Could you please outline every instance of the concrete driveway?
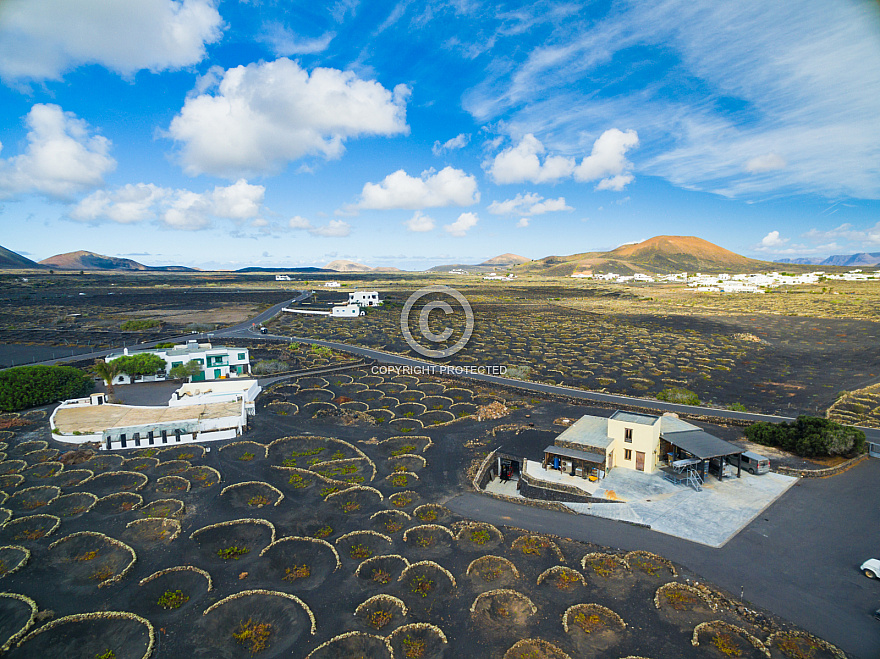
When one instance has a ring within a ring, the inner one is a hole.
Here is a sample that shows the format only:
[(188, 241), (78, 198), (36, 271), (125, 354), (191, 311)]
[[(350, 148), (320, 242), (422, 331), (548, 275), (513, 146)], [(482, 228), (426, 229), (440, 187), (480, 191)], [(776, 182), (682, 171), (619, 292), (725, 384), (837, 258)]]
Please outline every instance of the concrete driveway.
[(649, 474), (623, 469), (614, 469), (602, 482), (602, 488), (596, 492), (596, 496), (618, 498), (620, 503), (566, 503), (568, 507), (579, 513), (648, 525), (656, 531), (714, 547), (721, 547), (798, 481), (796, 478), (773, 473), (755, 476), (745, 473), (739, 478), (726, 478), (722, 483), (710, 476), (700, 492), (683, 485), (673, 485), (658, 474)]

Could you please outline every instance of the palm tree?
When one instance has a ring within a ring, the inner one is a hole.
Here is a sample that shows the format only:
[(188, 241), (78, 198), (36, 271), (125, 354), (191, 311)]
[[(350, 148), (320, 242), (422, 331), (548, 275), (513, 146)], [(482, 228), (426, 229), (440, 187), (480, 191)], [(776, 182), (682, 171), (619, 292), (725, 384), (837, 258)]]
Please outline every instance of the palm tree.
[(116, 366), (115, 361), (108, 362), (98, 359), (91, 368), (92, 372), (103, 380), (107, 387), (108, 393), (112, 395), (114, 393), (113, 386), (113, 380), (119, 372), (118, 366)]

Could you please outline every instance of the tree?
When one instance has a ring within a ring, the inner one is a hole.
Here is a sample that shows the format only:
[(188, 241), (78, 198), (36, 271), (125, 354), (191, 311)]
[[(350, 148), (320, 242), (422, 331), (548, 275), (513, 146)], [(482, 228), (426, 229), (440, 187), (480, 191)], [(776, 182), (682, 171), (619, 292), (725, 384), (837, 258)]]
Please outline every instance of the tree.
[(865, 452), (866, 442), (864, 432), (820, 417), (813, 417), (801, 415), (792, 423), (775, 424), (766, 422), (756, 423), (746, 428), (744, 433), (749, 440), (762, 445), (777, 447), (804, 457), (836, 455), (857, 455)]
[(44, 366), (40, 365), (11, 368), (0, 371), (0, 411), (7, 412), (16, 411), (61, 400), (83, 397), (93, 390), (94, 382), (91, 376), (79, 369), (67, 366)]
[(109, 394), (114, 394), (113, 383), (113, 379), (119, 374), (118, 364), (118, 360), (114, 360), (110, 362), (98, 359), (95, 362), (91, 368), (91, 372), (101, 378), (105, 383)]
[(191, 360), (184, 364), (177, 365), (171, 368), (170, 375), (173, 379), (178, 380), (187, 379), (199, 374), (201, 371), (201, 365), (195, 360)]
[(111, 362), (115, 364), (120, 373), (124, 373), (133, 378), (140, 376), (157, 374), (165, 371), (166, 362), (163, 358), (153, 353), (145, 352), (119, 357)]

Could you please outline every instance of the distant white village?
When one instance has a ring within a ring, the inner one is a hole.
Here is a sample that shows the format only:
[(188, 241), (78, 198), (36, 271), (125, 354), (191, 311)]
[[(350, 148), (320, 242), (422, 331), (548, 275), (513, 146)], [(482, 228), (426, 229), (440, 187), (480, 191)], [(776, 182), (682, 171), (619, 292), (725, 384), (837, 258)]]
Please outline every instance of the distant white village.
[(849, 272), (837, 274), (819, 271), (797, 275), (777, 272), (745, 274), (707, 274), (683, 272), (658, 276), (654, 276), (638, 273), (631, 275), (587, 273), (576, 273), (570, 276), (576, 278), (597, 280), (616, 283), (643, 282), (684, 283), (700, 292), (749, 293), (763, 293), (768, 289), (789, 285), (815, 284), (826, 280), (853, 281), (880, 280), (880, 270), (869, 272), (854, 270)]

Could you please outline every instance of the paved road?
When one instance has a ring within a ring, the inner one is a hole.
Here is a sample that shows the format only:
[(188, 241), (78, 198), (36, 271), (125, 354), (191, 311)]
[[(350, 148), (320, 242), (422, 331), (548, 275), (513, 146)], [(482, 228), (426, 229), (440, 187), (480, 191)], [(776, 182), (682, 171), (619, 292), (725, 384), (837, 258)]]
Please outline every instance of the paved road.
[(665, 556), (692, 571), (684, 576), (710, 581), (737, 596), (743, 588), (746, 601), (779, 615), (859, 658), (874, 659), (880, 655), (880, 624), (869, 614), (880, 605), (880, 581), (868, 580), (857, 570), (862, 561), (870, 557), (880, 558), (880, 506), (875, 505), (880, 491), (880, 460), (870, 460), (833, 479), (804, 479), (719, 550), (603, 518), (579, 516), (511, 503), (472, 493), (455, 496), (445, 504), (455, 513), (477, 520), (508, 525), (626, 550), (645, 549)]
[[(794, 421), (794, 417), (761, 414), (664, 402), (653, 399), (590, 391), (567, 387), (519, 380), (485, 374), (468, 373), (454, 375), (482, 382), (504, 386), (510, 386), (540, 394), (562, 396), (580, 400), (618, 405), (643, 407), (661, 411), (695, 415), (705, 415), (731, 420), (755, 422), (766, 421), (779, 423)], [(304, 337), (285, 337), (277, 335), (261, 335), (251, 329), (249, 325), (222, 332), (224, 336), (233, 336), (241, 338), (264, 338), (272, 340), (284, 340), (325, 346), (375, 360), (381, 364), (415, 368), (440, 374), (441, 365), (421, 360), (372, 349), (336, 342)], [(859, 427), (870, 441), (880, 442), (880, 429)]]

